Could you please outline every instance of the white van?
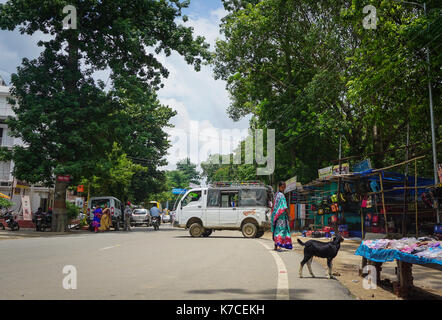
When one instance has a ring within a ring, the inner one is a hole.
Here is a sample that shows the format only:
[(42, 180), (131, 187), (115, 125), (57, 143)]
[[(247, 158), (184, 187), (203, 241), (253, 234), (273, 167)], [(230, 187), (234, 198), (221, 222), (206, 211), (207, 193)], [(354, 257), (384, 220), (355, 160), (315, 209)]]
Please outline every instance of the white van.
[(191, 237), (207, 237), (215, 230), (241, 230), (245, 238), (260, 238), (264, 233), (264, 231), (270, 228), (270, 222), (269, 218), (273, 193), (271, 187), (265, 186), (254, 186), (240, 185), (236, 186), (196, 188), (187, 191), (178, 204), (176, 211), (176, 220), (173, 226), (189, 229)]
[(113, 228), (117, 231), (123, 226), (124, 222), (124, 215), (123, 217), (124, 208), (122, 202), (118, 199), (114, 197), (108, 196), (104, 196), (102, 197), (91, 197), (88, 203), (87, 213), (90, 221), (93, 221), (94, 217), (93, 211), (98, 207), (101, 207), (105, 205), (110, 209)]

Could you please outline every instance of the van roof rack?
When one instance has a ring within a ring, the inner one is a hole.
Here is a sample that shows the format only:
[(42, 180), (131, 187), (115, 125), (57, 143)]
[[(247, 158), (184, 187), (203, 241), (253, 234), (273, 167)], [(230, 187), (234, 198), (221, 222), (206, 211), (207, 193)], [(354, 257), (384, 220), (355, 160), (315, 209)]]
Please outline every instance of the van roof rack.
[(217, 182), (213, 182), (209, 185), (212, 187), (230, 187), (249, 186), (265, 186), (265, 184), (263, 182), (259, 181), (245, 181), (241, 182), (233, 181), (215, 181)]

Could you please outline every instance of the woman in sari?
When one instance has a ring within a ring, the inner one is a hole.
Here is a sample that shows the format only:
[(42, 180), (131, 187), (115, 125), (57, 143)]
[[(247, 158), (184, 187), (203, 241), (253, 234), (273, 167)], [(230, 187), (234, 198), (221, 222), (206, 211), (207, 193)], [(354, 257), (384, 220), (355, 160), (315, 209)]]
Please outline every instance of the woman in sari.
[(95, 232), (97, 232), (101, 225), (100, 223), (101, 219), (102, 211), (101, 207), (97, 207), (93, 212), (94, 216), (94, 218), (92, 222), (92, 227), (93, 227)]
[(99, 230), (102, 231), (109, 231), (112, 222), (111, 221), (110, 209), (106, 206), (108, 205), (106, 203), (102, 212), (102, 217), (101, 217)]
[(275, 250), (279, 252), (281, 248), (292, 249), (292, 241), (291, 239), (289, 222), (287, 210), (288, 206), (287, 205), (286, 199), (283, 193), (286, 187), (285, 182), (279, 182), (278, 186), (279, 190), (275, 195), (273, 203), (271, 224), (271, 229), (273, 236), (273, 240), (275, 244)]

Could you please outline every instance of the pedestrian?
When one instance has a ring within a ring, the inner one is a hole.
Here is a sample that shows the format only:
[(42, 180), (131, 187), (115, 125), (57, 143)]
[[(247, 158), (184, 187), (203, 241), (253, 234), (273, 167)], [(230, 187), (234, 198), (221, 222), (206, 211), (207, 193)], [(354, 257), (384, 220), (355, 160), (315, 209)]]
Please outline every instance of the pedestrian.
[(130, 221), (132, 213), (132, 210), (130, 206), (132, 204), (129, 202), (127, 202), (126, 207), (124, 211), (124, 230), (127, 231), (131, 231), (130, 225)]
[(291, 238), (289, 222), (288, 213), (288, 208), (286, 200), (284, 193), (286, 186), (285, 182), (281, 181), (278, 184), (278, 192), (275, 194), (273, 204), (271, 219), (271, 229), (272, 233), (276, 251), (280, 251), (281, 248), (292, 249), (292, 242)]
[(94, 216), (94, 218), (92, 222), (92, 227), (94, 228), (94, 232), (97, 233), (99, 228), (100, 228), (101, 224), (102, 209), (101, 207), (97, 207), (93, 212)]
[(101, 225), (99, 229), (101, 231), (109, 231), (112, 223), (111, 219), (110, 210), (107, 206), (107, 204), (105, 204), (102, 212), (102, 216), (100, 222)]

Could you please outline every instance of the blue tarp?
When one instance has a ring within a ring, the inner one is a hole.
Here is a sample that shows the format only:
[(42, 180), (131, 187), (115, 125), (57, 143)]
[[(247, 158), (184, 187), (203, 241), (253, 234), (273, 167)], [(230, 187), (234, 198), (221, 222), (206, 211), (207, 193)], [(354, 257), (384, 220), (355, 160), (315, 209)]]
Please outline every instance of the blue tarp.
[(379, 262), (383, 262), (392, 261), (396, 259), (409, 263), (418, 264), (437, 264), (442, 265), (442, 260), (430, 259), (402, 252), (398, 250), (390, 249), (376, 249), (370, 248), (361, 243), (361, 244), (356, 251), (355, 254), (366, 258), (372, 261)]

